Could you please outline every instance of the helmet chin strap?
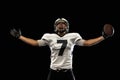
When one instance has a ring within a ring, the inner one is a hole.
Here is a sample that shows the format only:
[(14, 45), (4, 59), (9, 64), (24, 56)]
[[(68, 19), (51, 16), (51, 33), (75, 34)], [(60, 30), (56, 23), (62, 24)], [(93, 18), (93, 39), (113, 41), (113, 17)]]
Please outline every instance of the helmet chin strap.
[(62, 37), (63, 36), (68, 32), (65, 30), (61, 31), (56, 31), (57, 34)]
[(68, 29), (60, 30), (55, 29), (55, 32), (58, 33), (68, 33), (70, 31)]

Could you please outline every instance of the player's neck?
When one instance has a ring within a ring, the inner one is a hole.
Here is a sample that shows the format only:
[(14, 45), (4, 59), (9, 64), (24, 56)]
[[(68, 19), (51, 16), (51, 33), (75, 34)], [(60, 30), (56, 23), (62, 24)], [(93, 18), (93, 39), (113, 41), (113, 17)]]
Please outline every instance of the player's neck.
[(61, 37), (62, 37), (67, 33), (65, 32), (61, 32), (63, 33), (58, 32), (57, 34)]

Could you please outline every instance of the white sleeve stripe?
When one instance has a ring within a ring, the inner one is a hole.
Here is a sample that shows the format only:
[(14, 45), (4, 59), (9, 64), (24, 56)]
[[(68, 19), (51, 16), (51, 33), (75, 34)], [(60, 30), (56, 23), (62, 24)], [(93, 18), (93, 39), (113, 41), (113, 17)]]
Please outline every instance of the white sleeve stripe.
[(83, 46), (84, 45), (84, 41), (86, 40), (82, 39), (79, 39), (76, 41), (76, 45)]
[(37, 40), (37, 41), (40, 47), (41, 46), (45, 46), (46, 45), (46, 41), (41, 39), (42, 40)]

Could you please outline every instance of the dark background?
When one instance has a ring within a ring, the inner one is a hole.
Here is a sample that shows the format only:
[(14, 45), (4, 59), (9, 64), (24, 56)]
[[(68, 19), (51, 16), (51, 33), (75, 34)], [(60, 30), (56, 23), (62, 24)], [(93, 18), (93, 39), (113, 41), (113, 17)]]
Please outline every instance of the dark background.
[(12, 37), (9, 33), (10, 30), (13, 26), (17, 29), (21, 29), (22, 33), (22, 35), (35, 39), (40, 39), (44, 33), (50, 33), (54, 32), (54, 28), (53, 25), (55, 20), (60, 17), (64, 17), (65, 18), (69, 21), (70, 25), (70, 32), (78, 32), (85, 39), (89, 39), (97, 37), (101, 35), (103, 26), (105, 23), (109, 23), (113, 25), (115, 29), (115, 33), (113, 37), (107, 39), (96, 45), (89, 47), (85, 47), (75, 46), (73, 54), (73, 69), (76, 79), (77, 80), (83, 80), (90, 79), (94, 80), (101, 79), (113, 79), (117, 78), (118, 74), (116, 73), (120, 70), (118, 70), (119, 58), (119, 41), (118, 43), (120, 35), (119, 30), (120, 22), (119, 7), (116, 1), (116, 3), (111, 2), (111, 3), (98, 2), (90, 4), (89, 2), (87, 3), (77, 3), (77, 2), (69, 4), (68, 2), (64, 3), (56, 2), (56, 4), (51, 4), (44, 2), (39, 3), (35, 2), (36, 3), (30, 2), (17, 2), (11, 3), (13, 2), (6, 2), (8, 3), (2, 2), (6, 5), (1, 6), (1, 38), (1, 64), (3, 72), (2, 72), (4, 79), (8, 78), (9, 79), (15, 79), (13, 80), (22, 79), (46, 80), (48, 72), (49, 72), (50, 56), (50, 51), (48, 46), (42, 47), (34, 47), (27, 44), (19, 40)]

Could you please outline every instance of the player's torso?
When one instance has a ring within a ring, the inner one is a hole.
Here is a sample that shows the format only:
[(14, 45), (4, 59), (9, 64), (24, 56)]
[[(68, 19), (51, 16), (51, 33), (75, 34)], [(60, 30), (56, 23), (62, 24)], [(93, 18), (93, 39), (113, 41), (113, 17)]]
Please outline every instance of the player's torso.
[(49, 45), (51, 52), (51, 67), (52, 69), (61, 68), (69, 69), (72, 68), (72, 53), (75, 43), (78, 38), (80, 38), (79, 34), (75, 33), (69, 33), (67, 34), (62, 37), (58, 36), (60, 35), (54, 34), (47, 34), (44, 36), (44, 40), (45, 38), (47, 40), (47, 44)]
[[(67, 34), (62, 37), (58, 36), (60, 35), (55, 34), (51, 34), (47, 37), (50, 37), (48, 39), (50, 40), (48, 40), (50, 48), (53, 54), (52, 55), (57, 55), (62, 56), (63, 54), (63, 56), (71, 54), (73, 50), (73, 46), (74, 48), (76, 38), (77, 38), (75, 33), (69, 33)], [(55, 53), (56, 53), (57, 54), (55, 54)]]

